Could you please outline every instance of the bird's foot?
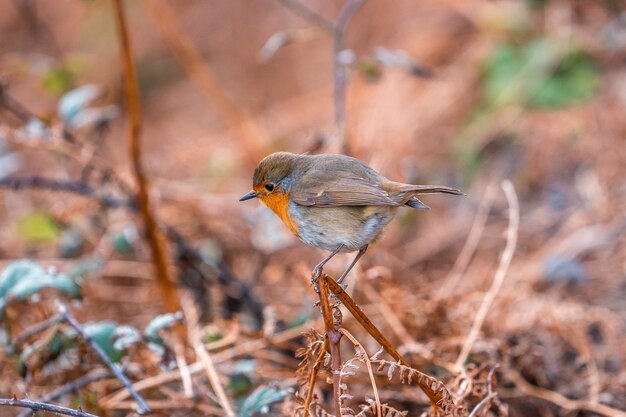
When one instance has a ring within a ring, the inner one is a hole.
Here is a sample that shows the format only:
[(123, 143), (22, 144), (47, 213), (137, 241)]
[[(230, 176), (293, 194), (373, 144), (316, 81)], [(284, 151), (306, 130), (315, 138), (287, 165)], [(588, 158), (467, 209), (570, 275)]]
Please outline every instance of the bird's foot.
[(311, 284), (313, 287), (314, 291), (318, 294), (319, 294), (319, 285), (318, 287), (319, 280), (323, 271), (323, 266), (318, 265), (312, 270), (311, 275)]

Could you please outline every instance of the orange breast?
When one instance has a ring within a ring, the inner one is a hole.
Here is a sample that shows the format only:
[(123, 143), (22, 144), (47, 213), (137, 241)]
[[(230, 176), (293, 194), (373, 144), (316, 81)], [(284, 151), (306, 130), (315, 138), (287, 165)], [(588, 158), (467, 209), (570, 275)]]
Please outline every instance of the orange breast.
[(277, 216), (281, 218), (284, 223), (295, 235), (299, 237), (299, 232), (296, 224), (293, 220), (289, 215), (288, 210), (288, 200), (289, 202), (288, 194), (284, 192), (275, 192), (268, 195), (262, 196), (259, 197), (268, 208), (275, 212)]

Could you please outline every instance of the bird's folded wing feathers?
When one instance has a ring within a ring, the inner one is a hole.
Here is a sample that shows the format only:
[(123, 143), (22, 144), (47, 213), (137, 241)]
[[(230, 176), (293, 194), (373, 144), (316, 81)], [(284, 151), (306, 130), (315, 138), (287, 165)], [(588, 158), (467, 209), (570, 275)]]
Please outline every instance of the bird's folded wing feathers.
[(331, 182), (323, 185), (316, 185), (307, 187), (307, 190), (297, 189), (293, 189), (290, 196), (293, 202), (303, 206), (328, 207), (380, 205), (389, 206), (399, 206), (400, 204), (390, 199), (389, 194), (379, 186), (359, 177), (346, 177), (342, 178), (338, 178)]

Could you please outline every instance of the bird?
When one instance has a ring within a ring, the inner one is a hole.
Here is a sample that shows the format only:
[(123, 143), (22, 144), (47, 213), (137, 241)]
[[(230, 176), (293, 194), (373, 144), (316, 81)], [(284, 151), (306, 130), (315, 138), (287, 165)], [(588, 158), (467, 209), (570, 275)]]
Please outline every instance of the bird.
[(399, 208), (404, 207), (428, 211), (428, 206), (418, 199), (418, 195), (440, 193), (456, 195), (464, 195), (461, 191), (450, 187), (437, 185), (416, 185), (397, 182), (388, 179), (360, 160), (350, 156), (335, 154), (296, 154), (288, 152), (276, 152), (267, 156), (259, 162), (254, 171), (251, 191), (241, 197), (239, 202), (257, 198), (275, 213), (295, 236), (308, 245), (330, 251), (329, 255), (316, 265), (312, 272), (313, 287), (322, 273), (324, 265), (338, 253), (357, 252), (354, 259), (336, 281), (341, 283), (372, 243), (378, 238), (383, 230), (395, 216)]

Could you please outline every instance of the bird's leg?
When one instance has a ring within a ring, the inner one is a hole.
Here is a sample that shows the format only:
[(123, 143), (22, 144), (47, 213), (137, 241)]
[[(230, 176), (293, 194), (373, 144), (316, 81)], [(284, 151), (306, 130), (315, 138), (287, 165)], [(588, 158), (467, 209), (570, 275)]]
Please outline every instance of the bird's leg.
[(312, 278), (311, 282), (315, 291), (319, 292), (317, 284), (322, 273), (324, 265), (337, 254), (343, 249), (343, 245), (341, 243), (333, 252), (316, 265), (312, 272)]
[(360, 249), (352, 262), (337, 280), (336, 283), (341, 284), (344, 279), (351, 270), (366, 251), (369, 245), (365, 245)]

